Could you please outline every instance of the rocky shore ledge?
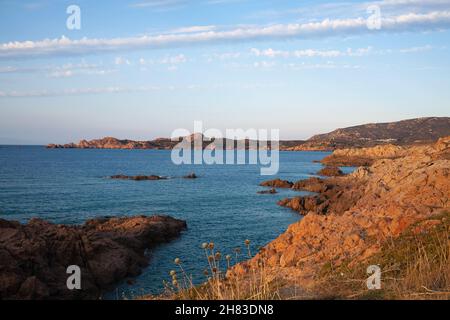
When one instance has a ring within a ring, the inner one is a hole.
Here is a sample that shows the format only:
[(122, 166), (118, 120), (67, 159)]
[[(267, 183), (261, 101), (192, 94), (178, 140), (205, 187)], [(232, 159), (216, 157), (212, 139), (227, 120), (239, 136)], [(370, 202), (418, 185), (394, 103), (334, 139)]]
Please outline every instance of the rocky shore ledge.
[[(176, 237), (186, 228), (186, 222), (166, 216), (135, 216), (118, 218), (102, 218), (89, 220), (82, 226), (71, 226), (54, 224), (38, 219), (32, 219), (26, 224), (0, 219), (0, 300), (5, 299), (97, 299), (105, 291), (121, 280), (138, 275), (148, 262), (146, 250)], [(81, 290), (69, 290), (66, 285), (67, 278), (71, 275), (66, 273), (69, 265), (78, 265), (81, 270)]]
[[(364, 292), (366, 269), (369, 264), (379, 264), (381, 268), (386, 267), (386, 257), (382, 251), (386, 245), (393, 244), (413, 228), (414, 232), (426, 232), (437, 225), (448, 223), (447, 218), (434, 218), (450, 213), (450, 137), (445, 137), (433, 144), (410, 147), (387, 146), (370, 148), (340, 150), (336, 151), (324, 162), (336, 165), (344, 163), (348, 165), (362, 164), (367, 165), (346, 176), (323, 179), (313, 178), (295, 183), (293, 189), (312, 191), (318, 195), (281, 200), (280, 204), (300, 212), (306, 216), (300, 221), (289, 226), (288, 230), (261, 250), (255, 257), (232, 268), (228, 273), (229, 278), (250, 276), (263, 265), (265, 279), (280, 288), (280, 295), (293, 298), (294, 292), (301, 293), (299, 297), (318, 297), (317, 289), (324, 271), (343, 270), (338, 273), (339, 285), (334, 288), (336, 294), (347, 283), (355, 283), (360, 280), (351, 279), (348, 271), (359, 266), (364, 266), (364, 271), (360, 276), (363, 280), (358, 290)], [(447, 256), (442, 262), (435, 274), (427, 279), (431, 292), (448, 291), (446, 275), (450, 269)], [(441, 257), (449, 253), (448, 232), (445, 240), (431, 246), (432, 252), (442, 252)], [(428, 270), (417, 271), (411, 278), (420, 290), (424, 290), (420, 279)], [(402, 248), (409, 248), (419, 246), (414, 233)], [(392, 266), (397, 269), (405, 263), (405, 259), (413, 261), (417, 256), (406, 256)], [(418, 263), (418, 268), (429, 259), (439, 257), (431, 253), (427, 258)], [(369, 263), (369, 259), (378, 254), (385, 260), (376, 260)], [(331, 288), (329, 283), (325, 282), (320, 288)], [(401, 251), (394, 251), (394, 258), (400, 255)], [(433, 237), (431, 232), (424, 241)], [(424, 250), (417, 250), (422, 255)]]

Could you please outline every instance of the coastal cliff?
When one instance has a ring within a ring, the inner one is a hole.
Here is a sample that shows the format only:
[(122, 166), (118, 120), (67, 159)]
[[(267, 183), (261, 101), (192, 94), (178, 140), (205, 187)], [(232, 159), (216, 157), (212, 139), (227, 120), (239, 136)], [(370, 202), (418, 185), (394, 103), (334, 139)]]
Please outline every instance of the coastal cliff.
[[(89, 220), (82, 226), (57, 225), (38, 219), (32, 219), (26, 224), (0, 219), (0, 299), (98, 299), (104, 290), (111, 289), (114, 284), (126, 278), (138, 275), (147, 264), (148, 258), (145, 253), (146, 250), (176, 237), (186, 228), (186, 222), (165, 216), (136, 216), (120, 218), (104, 218)], [(66, 285), (66, 280), (70, 275), (65, 272), (70, 265), (80, 266), (81, 272), (81, 290), (69, 290)]]
[[(382, 258), (387, 244), (393, 243), (412, 230), (422, 233), (443, 225), (442, 255), (446, 257), (440, 268), (444, 274), (444, 279), (434, 279), (435, 291), (449, 285), (448, 280), (445, 276), (450, 271), (448, 233), (448, 213), (450, 209), (450, 137), (446, 137), (433, 144), (397, 149), (390, 146), (365, 149), (355, 151), (335, 152), (341, 157), (348, 155), (369, 158), (373, 162), (371, 166), (358, 168), (354, 173), (341, 177), (335, 177), (324, 180), (315, 178), (296, 183), (293, 188), (317, 192), (315, 196), (298, 197), (283, 200), (280, 204), (300, 212), (305, 215), (303, 219), (291, 225), (286, 232), (265, 247), (251, 260), (237, 265), (228, 273), (229, 277), (245, 277), (264, 265), (265, 277), (276, 283), (287, 296), (298, 290), (303, 293), (299, 297), (320, 297), (319, 292), (326, 289), (329, 284), (322, 283), (324, 270), (347, 270), (339, 273), (342, 281), (341, 285), (355, 280), (345, 278), (351, 270), (361, 266), (367, 267), (371, 258), (380, 257), (374, 263), (386, 268)], [(407, 245), (418, 245), (417, 235), (412, 235)], [(433, 250), (438, 250), (439, 244), (431, 246)], [(412, 256), (404, 259), (414, 260)], [(424, 239), (430, 239), (427, 234)]]

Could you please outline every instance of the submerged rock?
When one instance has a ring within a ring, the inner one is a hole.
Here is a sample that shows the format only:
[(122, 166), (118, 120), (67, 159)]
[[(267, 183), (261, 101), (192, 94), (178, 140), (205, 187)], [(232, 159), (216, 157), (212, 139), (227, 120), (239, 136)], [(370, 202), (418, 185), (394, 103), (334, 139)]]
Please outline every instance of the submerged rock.
[(274, 188), (269, 189), (271, 190), (266, 190), (258, 191), (257, 194), (274, 194), (278, 193), (276, 189)]
[(145, 176), (147, 175), (129, 176), (123, 175), (119, 174), (121, 175), (114, 175), (109, 178), (113, 179), (130, 180), (138, 181), (155, 180), (166, 180), (167, 178), (167, 177), (160, 176), (154, 175)]
[[(0, 299), (98, 299), (103, 291), (110, 289), (120, 280), (138, 275), (149, 261), (145, 254), (146, 249), (176, 237), (187, 227), (184, 221), (165, 216), (135, 216), (119, 218), (104, 218), (89, 220), (82, 226), (72, 226), (53, 224), (40, 219), (32, 219), (26, 224), (0, 219)], [(68, 277), (67, 268), (73, 264), (81, 269), (81, 290), (69, 290), (66, 284)]]
[(191, 173), (191, 174), (185, 176), (182, 178), (189, 179), (197, 179), (198, 177), (195, 173)]

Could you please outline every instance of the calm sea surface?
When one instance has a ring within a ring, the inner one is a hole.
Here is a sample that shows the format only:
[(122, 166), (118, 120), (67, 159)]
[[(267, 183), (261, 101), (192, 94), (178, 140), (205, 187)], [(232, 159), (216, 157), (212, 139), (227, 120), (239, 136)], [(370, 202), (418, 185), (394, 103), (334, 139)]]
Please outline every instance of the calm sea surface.
[[(188, 221), (188, 229), (181, 237), (152, 251), (150, 264), (131, 286), (125, 283), (119, 284), (115, 291), (107, 294), (105, 298), (119, 298), (145, 293), (157, 293), (163, 289), (162, 280), (171, 280), (167, 273), (174, 268), (173, 259), (179, 257), (188, 273), (192, 274), (195, 281), (203, 281), (202, 271), (208, 265), (200, 246), (204, 242), (213, 241), (223, 254), (232, 253), (234, 248), (243, 245), (245, 239), (251, 239), (253, 249), (266, 244), (285, 231), (288, 225), (300, 219), (299, 215), (287, 209), (277, 206), (278, 199), (303, 193), (279, 189), (280, 193), (273, 195), (260, 195), (255, 192), (262, 189), (258, 184), (273, 177), (261, 176), (258, 165), (172, 165), (169, 151), (143, 150), (107, 150), (51, 149), (33, 146), (0, 146), (0, 218), (25, 222), (32, 217), (39, 217), (56, 223), (81, 224), (87, 219), (102, 216), (120, 216), (165, 214)], [(280, 152), (280, 170), (277, 177), (294, 181), (310, 177), (321, 168), (320, 164), (312, 162), (327, 156), (327, 152)], [(136, 175), (141, 174), (170, 176), (168, 180), (135, 182), (109, 179), (108, 177), (116, 174)], [(192, 180), (181, 177), (194, 171), (200, 178)]]

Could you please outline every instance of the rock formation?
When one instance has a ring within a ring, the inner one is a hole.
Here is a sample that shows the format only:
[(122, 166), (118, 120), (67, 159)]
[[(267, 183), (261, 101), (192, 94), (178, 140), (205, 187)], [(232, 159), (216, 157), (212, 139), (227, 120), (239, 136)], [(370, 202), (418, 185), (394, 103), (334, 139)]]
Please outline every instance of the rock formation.
[[(266, 150), (271, 148), (271, 142), (245, 139), (241, 140), (234, 139), (217, 139), (207, 137), (200, 133), (196, 133), (185, 137), (180, 137), (173, 140), (169, 138), (158, 138), (154, 140), (144, 141), (136, 141), (125, 139), (119, 139), (112, 137), (107, 137), (88, 141), (86, 140), (82, 140), (78, 143), (58, 144), (48, 144), (47, 149), (71, 149), (75, 148), (84, 149), (146, 149), (169, 150), (176, 148), (206, 149), (211, 150), (215, 149), (232, 150), (236, 149), (243, 150)], [(295, 142), (287, 142), (288, 144)]]
[(331, 177), (336, 176), (340, 176), (344, 175), (344, 174), (340, 168), (335, 166), (327, 166), (323, 168), (317, 173), (320, 174), (318, 175)]
[[(361, 147), (370, 147), (389, 144), (400, 145), (422, 144), (433, 142), (442, 137), (450, 135), (450, 117), (431, 117), (429, 118), (420, 118), (388, 123), (367, 124), (335, 130), (329, 133), (314, 136), (307, 140), (288, 140), (279, 142), (279, 149), (289, 151), (332, 151), (338, 149)], [(78, 143), (58, 144), (50, 144), (46, 147), (51, 149), (64, 148), (79, 148), (88, 149), (92, 148), (105, 149), (158, 149), (167, 150), (172, 149), (182, 141), (181, 137), (175, 141), (168, 138), (158, 138), (154, 140), (144, 141), (123, 140), (111, 137), (107, 137), (89, 141), (83, 140)], [(207, 138), (200, 133), (196, 133), (186, 137), (184, 141), (193, 148), (214, 149), (254, 149), (258, 147), (265, 150), (271, 148), (271, 144), (264, 141), (224, 139), (221, 143), (217, 143), (214, 138)]]
[(101, 139), (96, 139), (89, 141), (85, 140), (81, 140), (78, 144), (74, 143), (62, 144), (49, 144), (46, 148), (53, 149), (57, 149), (61, 148), (70, 149), (74, 148), (87, 149), (171, 149), (178, 143), (166, 138), (160, 138), (150, 141), (136, 141), (125, 139), (121, 140), (113, 137), (106, 137)]
[[(371, 167), (361, 167), (351, 174), (341, 177), (334, 177), (326, 180), (312, 179), (294, 184), (297, 189), (314, 190), (318, 195), (285, 200), (281, 204), (301, 212), (305, 217), (298, 222), (291, 225), (288, 230), (264, 248), (264, 252), (249, 261), (236, 265), (228, 275), (244, 275), (261, 263), (261, 259), (265, 261), (266, 272), (275, 279), (279, 279), (284, 283), (297, 284), (304, 288), (312, 286), (319, 276), (324, 265), (339, 266), (345, 262), (350, 266), (359, 264), (379, 251), (382, 245), (389, 239), (396, 238), (417, 222), (443, 212), (450, 211), (450, 137), (446, 137), (431, 145), (424, 145), (401, 149), (402, 156), (375, 160)], [(387, 146), (385, 155), (391, 156), (391, 146)]]
[(266, 187), (279, 188), (291, 188), (293, 185), (293, 183), (287, 180), (275, 179), (276, 180), (271, 180), (260, 183), (260, 186)]
[(121, 175), (114, 175), (110, 177), (111, 179), (126, 180), (142, 181), (153, 180), (166, 180), (167, 178), (167, 177), (160, 176), (154, 175), (145, 176), (147, 175), (130, 176), (119, 174)]
[(367, 148), (353, 148), (336, 150), (330, 155), (324, 158), (321, 162), (326, 165), (331, 166), (369, 166), (373, 164), (376, 160), (381, 159), (393, 159), (401, 157), (405, 155), (407, 151), (407, 148), (393, 145), (389, 144), (384, 146), (378, 146)]
[[(120, 218), (105, 218), (89, 220), (82, 226), (70, 226), (53, 224), (39, 219), (33, 219), (25, 224), (0, 219), (0, 299), (98, 299), (104, 290), (110, 289), (112, 285), (125, 278), (136, 276), (147, 263), (148, 257), (144, 254), (147, 249), (178, 236), (186, 226), (186, 222), (165, 216), (136, 216)], [(69, 290), (65, 284), (70, 275), (65, 272), (70, 265), (78, 265), (81, 269), (81, 290)]]
[(277, 192), (278, 191), (274, 188), (270, 188), (272, 189), (259, 191), (258, 190), (257, 194), (276, 194)]
[(197, 179), (198, 177), (195, 173), (191, 173), (191, 174), (185, 176), (182, 178), (189, 179)]

